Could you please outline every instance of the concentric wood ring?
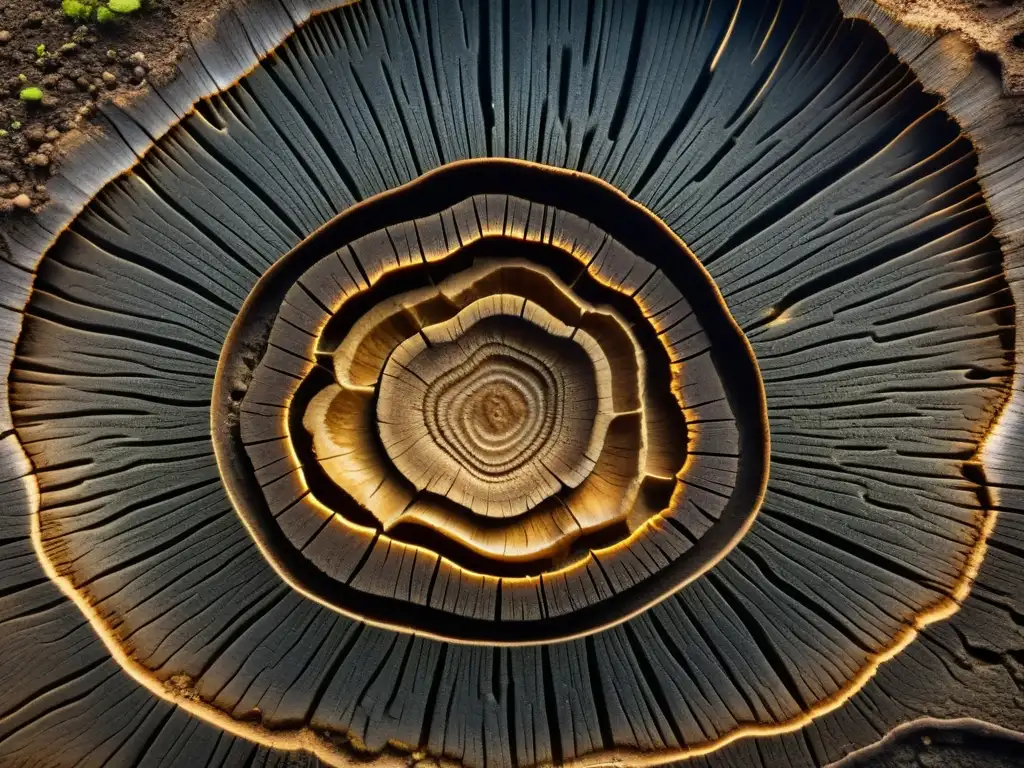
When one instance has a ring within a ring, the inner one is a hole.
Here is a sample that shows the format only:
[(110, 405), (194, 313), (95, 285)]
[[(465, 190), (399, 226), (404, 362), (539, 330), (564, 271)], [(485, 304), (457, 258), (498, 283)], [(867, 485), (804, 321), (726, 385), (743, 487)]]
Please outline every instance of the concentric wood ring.
[[(222, 358), (219, 389), (227, 395), (214, 410), (218, 455), (238, 510), (286, 578), (340, 611), (409, 631), (437, 633), (456, 640), (519, 643), (595, 632), (672, 593), (727, 552), (756, 514), (767, 470), (763, 393), (750, 350), (706, 274), (682, 243), (651, 215), (596, 179), (520, 162), (491, 160), (454, 164), (348, 212), (276, 264), (251, 296), (235, 324)], [(503, 454), (491, 466), (466, 421), (454, 426), (493, 377), (523, 402), (529, 450)], [(658, 248), (668, 273), (628, 248), (625, 241)], [(556, 586), (572, 599), (562, 604), (543, 594)], [(403, 604), (404, 623), (394, 623), (392, 601)], [(360, 218), (378, 228), (359, 235)], [(350, 306), (370, 306), (370, 312), (352, 316)], [(662, 552), (655, 565), (639, 552)]]
[(586, 333), (579, 334), (527, 299), (510, 294), (495, 294), (474, 302), (449, 321), (426, 327), (393, 350), (381, 381), (377, 408), (380, 437), (393, 463), (418, 490), (433, 492), (486, 517), (511, 517), (527, 511), (564, 488), (577, 488), (595, 465), (612, 415), (610, 366), (596, 342)]

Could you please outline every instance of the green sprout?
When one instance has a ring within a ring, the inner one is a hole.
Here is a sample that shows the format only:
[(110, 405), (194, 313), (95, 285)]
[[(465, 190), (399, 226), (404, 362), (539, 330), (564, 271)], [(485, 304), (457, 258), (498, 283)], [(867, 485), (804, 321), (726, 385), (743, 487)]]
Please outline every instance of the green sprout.
[(37, 58), (41, 58), (45, 56), (47, 52), (45, 44), (41, 43), (36, 46), (35, 50)]
[(10, 123), (10, 126), (11, 130), (19, 130), (22, 126), (21, 122), (16, 120)]
[(24, 88), (20, 91), (19, 98), (25, 102), (37, 102), (41, 101), (43, 97), (43, 93), (41, 89), (35, 86)]

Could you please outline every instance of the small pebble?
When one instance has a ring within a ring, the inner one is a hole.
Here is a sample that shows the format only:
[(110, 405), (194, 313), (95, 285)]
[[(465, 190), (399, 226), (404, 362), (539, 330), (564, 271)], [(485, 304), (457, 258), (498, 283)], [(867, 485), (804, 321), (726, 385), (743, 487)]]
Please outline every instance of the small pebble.
[(136, 78), (140, 80), (144, 79), (147, 73), (146, 69), (140, 66), (136, 66), (133, 70), (133, 74)]
[(78, 50), (78, 45), (74, 42), (70, 42), (62, 45), (59, 49), (60, 52), (65, 55), (71, 55), (75, 54)]
[(12, 200), (14, 206), (20, 209), (25, 210), (31, 207), (31, 199), (26, 193), (21, 193)]
[(51, 128), (46, 132), (45, 137), (47, 141), (51, 142), (55, 141), (60, 138), (61, 132), (55, 128)]
[(104, 71), (101, 76), (103, 83), (108, 86), (112, 86), (116, 84), (117, 80), (116, 75), (108, 71)]
[(129, 63), (135, 66), (139, 66), (145, 64), (145, 55), (140, 51), (136, 51), (129, 56)]
[(48, 155), (41, 153), (36, 153), (28, 157), (29, 163), (37, 167), (44, 168), (50, 166), (50, 159)]
[(111, 61), (117, 61), (117, 54), (116, 50), (112, 49), (108, 49), (106, 52), (106, 58)]
[(39, 184), (34, 187), (36, 193), (41, 195), (47, 193), (47, 188), (44, 184)]
[(91, 81), (89, 77), (83, 75), (78, 77), (75, 81), (79, 88), (86, 90), (92, 86)]
[(46, 140), (46, 136), (45, 131), (42, 126), (36, 125), (32, 125), (25, 129), (23, 134), (29, 142), (36, 144), (40, 144)]
[(0, 30), (0, 44), (5, 44), (9, 42), (12, 38), (12, 34), (9, 30), (3, 29), (5, 30)]

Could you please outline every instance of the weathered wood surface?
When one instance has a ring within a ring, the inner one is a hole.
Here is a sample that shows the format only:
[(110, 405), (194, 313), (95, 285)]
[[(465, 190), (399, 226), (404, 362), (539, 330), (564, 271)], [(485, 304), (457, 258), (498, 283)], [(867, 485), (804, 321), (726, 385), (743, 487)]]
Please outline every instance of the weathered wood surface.
[[(8, 236), (1, 311), (8, 387), (0, 452), (0, 765), (269, 765), (449, 759), (470, 766), (668, 762), (713, 766), (826, 766), (919, 717), (974, 717), (1022, 730), (1024, 450), (1017, 346), (1024, 144), (994, 76), (953, 43), (902, 30), (866, 3), (730, 2), (368, 0), (302, 21), (320, 10), (293, 1), (242, 8), (197, 50), (175, 84), (112, 120), (109, 134), (69, 167), (57, 207)], [(895, 739), (855, 759), (900, 761), (908, 743)]]

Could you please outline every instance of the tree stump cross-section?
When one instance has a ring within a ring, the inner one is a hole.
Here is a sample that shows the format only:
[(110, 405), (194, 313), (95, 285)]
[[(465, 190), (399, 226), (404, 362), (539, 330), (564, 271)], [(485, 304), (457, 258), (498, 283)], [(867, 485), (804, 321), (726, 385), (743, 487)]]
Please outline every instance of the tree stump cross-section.
[(194, 52), (176, 81), (126, 110), (110, 110), (106, 136), (69, 163), (58, 206), (10, 233), (0, 281), (6, 391), (0, 451), (0, 766), (49, 766), (455, 764), (473, 768), (668, 764), (807, 768), (833, 763), (921, 716), (984, 718), (1018, 731), (1024, 543), (1017, 339), (1024, 141), (991, 73), (953, 40), (906, 32), (859, 0), (364, 0), (348, 3), (278, 0), (238, 6)]

